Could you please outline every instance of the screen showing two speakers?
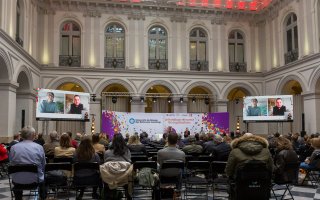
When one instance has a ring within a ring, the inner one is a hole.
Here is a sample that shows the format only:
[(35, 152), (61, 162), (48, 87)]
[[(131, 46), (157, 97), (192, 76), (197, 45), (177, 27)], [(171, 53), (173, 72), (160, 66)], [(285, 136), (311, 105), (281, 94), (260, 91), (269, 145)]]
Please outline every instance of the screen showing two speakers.
[(45, 89), (38, 89), (37, 102), (36, 118), (39, 120), (43, 119), (44, 120), (89, 120), (89, 110), (90, 94), (86, 93), (66, 91)]
[(243, 105), (243, 120), (246, 121), (293, 121), (293, 95), (277, 95), (275, 96), (249, 96), (244, 98)]

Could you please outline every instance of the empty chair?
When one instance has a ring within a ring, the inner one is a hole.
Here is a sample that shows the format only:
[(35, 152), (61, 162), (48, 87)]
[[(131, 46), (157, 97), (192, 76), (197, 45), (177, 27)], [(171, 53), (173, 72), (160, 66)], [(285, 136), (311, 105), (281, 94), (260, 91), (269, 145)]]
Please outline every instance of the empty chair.
[[(212, 179), (213, 193), (214, 197), (218, 197), (218, 195), (215, 195), (215, 192), (217, 191), (221, 191), (225, 192), (228, 191), (229, 185), (229, 180), (226, 175), (225, 172), (225, 170), (227, 162), (219, 161), (212, 161), (211, 164), (211, 171)], [(211, 160), (213, 157), (209, 158), (206, 158)], [(224, 195), (223, 197), (225, 197)]]
[[(11, 197), (17, 199), (22, 199), (22, 196), (33, 196), (37, 197), (40, 190), (39, 185), (40, 187), (40, 178), (38, 174), (38, 169), (37, 165), (33, 164), (22, 164), (18, 165), (8, 165), (9, 182), (11, 193)], [(20, 172), (27, 173), (31, 173), (35, 176), (37, 180), (33, 181), (33, 182), (21, 184), (22, 183), (15, 183), (12, 178), (12, 175), (16, 173), (22, 173)], [(28, 190), (29, 194), (22, 195), (24, 190)]]
[(199, 198), (200, 197), (204, 197), (204, 199), (208, 199), (208, 189), (210, 184), (209, 177), (210, 179), (209, 173), (210, 175), (210, 163), (207, 161), (188, 161), (186, 164), (186, 173), (187, 171), (185, 182), (185, 188), (186, 186), (185, 195), (185, 199), (193, 198), (195, 197)]

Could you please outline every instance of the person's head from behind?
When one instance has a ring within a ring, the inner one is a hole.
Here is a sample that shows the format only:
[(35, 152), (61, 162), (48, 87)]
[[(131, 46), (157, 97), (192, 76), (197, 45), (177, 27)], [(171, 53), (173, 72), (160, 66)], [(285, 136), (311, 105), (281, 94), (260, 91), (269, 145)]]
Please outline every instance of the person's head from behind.
[(35, 136), (35, 129), (31, 126), (28, 126), (24, 127), (21, 131), (21, 138), (24, 140), (33, 140)]
[(50, 102), (48, 103), (53, 102), (54, 98), (54, 93), (52, 92), (47, 92), (47, 102)]
[(177, 144), (178, 138), (178, 134), (174, 132), (169, 132), (168, 137), (168, 144), (171, 146), (175, 146)]
[(92, 135), (92, 144), (96, 144), (99, 143), (100, 139), (99, 133), (96, 133)]
[(21, 133), (19, 130), (19, 132), (14, 134), (13, 137), (13, 139), (19, 141), (21, 137)]
[(81, 139), (81, 143), (80, 143), (78, 148), (77, 149), (77, 154), (78, 160), (87, 161), (91, 160), (95, 152), (95, 150), (94, 150), (90, 136), (85, 136)]
[(311, 139), (311, 146), (315, 149), (320, 149), (320, 138), (318, 137), (319, 138), (315, 138)]
[(252, 107), (257, 107), (258, 101), (256, 98), (252, 98), (254, 99), (251, 99)]
[(74, 95), (73, 101), (74, 105), (79, 106), (81, 102), (80, 100), (80, 96), (78, 95)]
[(127, 146), (123, 137), (121, 133), (118, 133), (114, 135), (112, 142), (112, 147), (114, 155), (122, 156), (126, 153), (127, 149)]
[(65, 148), (67, 148), (71, 147), (71, 141), (70, 137), (67, 133), (63, 133), (60, 138), (60, 147)]
[(291, 141), (284, 137), (277, 137), (276, 140), (276, 147), (277, 151), (285, 150), (289, 150), (292, 149), (292, 145)]
[(53, 132), (49, 132), (51, 133), (49, 134), (51, 142), (55, 141), (59, 141), (59, 139), (57, 131), (51, 131)]
[(130, 136), (130, 137), (128, 141), (128, 144), (132, 145), (136, 145), (140, 144), (140, 141), (138, 136), (137, 135), (134, 135)]
[(281, 98), (277, 98), (276, 101), (276, 107), (280, 108), (281, 106), (282, 108), (282, 99)]
[(69, 132), (66, 132), (72, 140), (72, 132), (68, 131)]

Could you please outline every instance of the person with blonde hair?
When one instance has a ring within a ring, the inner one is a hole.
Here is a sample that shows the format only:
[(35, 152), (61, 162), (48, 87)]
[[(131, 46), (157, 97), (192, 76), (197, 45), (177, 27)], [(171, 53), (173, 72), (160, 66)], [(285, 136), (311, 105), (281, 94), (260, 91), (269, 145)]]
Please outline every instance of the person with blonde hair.
[(310, 157), (306, 158), (306, 160), (300, 164), (300, 168), (308, 170), (316, 169), (319, 168), (320, 170), (320, 138), (314, 138), (312, 139), (311, 140), (311, 145), (314, 149), (314, 150)]
[(59, 157), (73, 157), (75, 152), (75, 148), (71, 146), (71, 140), (70, 136), (66, 133), (64, 133), (61, 135), (60, 142), (60, 146), (56, 147), (55, 148), (54, 153), (54, 157), (58, 158)]
[(133, 135), (129, 137), (128, 143), (128, 147), (131, 153), (132, 152), (144, 152), (142, 153), (146, 154), (146, 150), (145, 146), (141, 143), (138, 135)]

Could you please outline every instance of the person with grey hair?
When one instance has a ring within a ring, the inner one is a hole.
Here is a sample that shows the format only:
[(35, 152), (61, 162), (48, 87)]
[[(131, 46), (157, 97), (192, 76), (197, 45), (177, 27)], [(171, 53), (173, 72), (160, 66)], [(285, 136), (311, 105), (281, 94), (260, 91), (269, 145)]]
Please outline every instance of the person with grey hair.
[(213, 140), (215, 144), (212, 148), (210, 153), (214, 158), (215, 161), (227, 161), (228, 159), (228, 157), (231, 151), (231, 147), (230, 144), (226, 143), (220, 135), (216, 134), (215, 134), (213, 138)]
[[(44, 171), (46, 162), (45, 158), (45, 154), (42, 146), (38, 144), (33, 142), (35, 135), (35, 129), (31, 126), (26, 126), (21, 131), (21, 136), (23, 141), (18, 143), (11, 147), (9, 155), (10, 165), (29, 164), (36, 164), (38, 168), (38, 173), (36, 176), (34, 173), (24, 172), (16, 173), (12, 174), (12, 182), (15, 184), (28, 184), (38, 182), (38, 177), (40, 181), (40, 199), (45, 199), (46, 196), (44, 180)], [(15, 198), (17, 200), (22, 200), (22, 196), (23, 190), (14, 190)]]
[(52, 156), (54, 155), (54, 151), (55, 147), (56, 147), (60, 146), (59, 139), (59, 137), (57, 131), (53, 131), (49, 134), (50, 138), (50, 141), (44, 144), (43, 147), (46, 155), (48, 156)]

